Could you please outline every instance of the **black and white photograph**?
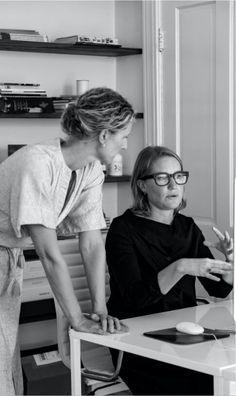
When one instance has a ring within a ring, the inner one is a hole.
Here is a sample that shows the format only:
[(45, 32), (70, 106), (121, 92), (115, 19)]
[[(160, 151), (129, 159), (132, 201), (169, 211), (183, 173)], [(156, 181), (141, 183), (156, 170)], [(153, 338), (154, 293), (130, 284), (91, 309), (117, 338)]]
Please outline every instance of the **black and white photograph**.
[(48, 395), (83, 396), (155, 395), (160, 396), (236, 396), (236, 302), (234, 260), (236, 230), (236, 0), (0, 0), (0, 396)]

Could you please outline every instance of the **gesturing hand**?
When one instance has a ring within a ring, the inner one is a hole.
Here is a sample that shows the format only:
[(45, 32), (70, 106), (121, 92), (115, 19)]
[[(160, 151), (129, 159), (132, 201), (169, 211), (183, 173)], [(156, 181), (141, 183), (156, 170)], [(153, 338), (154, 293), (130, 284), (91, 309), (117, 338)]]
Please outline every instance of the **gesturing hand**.
[(185, 274), (196, 276), (206, 277), (207, 278), (216, 281), (220, 281), (219, 277), (212, 275), (215, 274), (219, 274), (223, 276), (229, 274), (229, 272), (231, 272), (233, 268), (231, 263), (224, 262), (224, 261), (207, 258), (195, 258), (193, 259), (185, 259), (181, 260), (181, 271)]
[(233, 239), (232, 239), (227, 231), (224, 232), (224, 234), (219, 230), (215, 227), (212, 228), (219, 240), (215, 243), (207, 241), (204, 241), (205, 246), (215, 248), (223, 254), (225, 255), (227, 261), (233, 261)]

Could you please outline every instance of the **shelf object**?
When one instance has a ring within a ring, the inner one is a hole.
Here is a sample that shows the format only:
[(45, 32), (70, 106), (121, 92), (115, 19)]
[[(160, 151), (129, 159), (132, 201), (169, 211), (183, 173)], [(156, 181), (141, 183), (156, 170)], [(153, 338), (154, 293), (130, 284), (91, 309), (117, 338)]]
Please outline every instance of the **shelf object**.
[(33, 113), (0, 113), (0, 118), (8, 118), (6, 119), (14, 118), (35, 119), (35, 118), (46, 119), (60, 119), (62, 113), (57, 112), (51, 113), (35, 113), (31, 112)]
[(107, 175), (105, 178), (105, 183), (124, 182), (129, 182), (131, 180), (131, 176), (129, 175), (115, 176), (111, 176)]
[(141, 112), (137, 112), (139, 113), (135, 113), (135, 118), (138, 119), (143, 119), (144, 118), (144, 114)]
[[(8, 113), (0, 113), (0, 118), (23, 118), (30, 119), (34, 118), (47, 119), (60, 119), (60, 118), (62, 114), (61, 112), (45, 113), (35, 113), (31, 112), (33, 113), (21, 113), (15, 114), (17, 113), (12, 114)], [(143, 119), (143, 113), (136, 113), (135, 116), (136, 119)]]
[(54, 43), (40, 42), (16, 41), (12, 40), (2, 40), (0, 43), (0, 51), (10, 51), (27, 52), (50, 53), (76, 55), (106, 56), (107, 57), (117, 57), (129, 55), (133, 55), (142, 54), (142, 48), (115, 47), (98, 45), (74, 44), (73, 45), (69, 44)]

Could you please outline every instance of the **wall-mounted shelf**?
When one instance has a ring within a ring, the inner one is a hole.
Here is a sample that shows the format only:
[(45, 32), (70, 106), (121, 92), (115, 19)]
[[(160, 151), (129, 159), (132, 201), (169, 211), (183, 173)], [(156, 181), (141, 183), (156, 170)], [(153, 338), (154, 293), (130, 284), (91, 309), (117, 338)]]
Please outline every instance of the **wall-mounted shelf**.
[(64, 44), (41, 42), (18, 41), (10, 40), (2, 40), (0, 43), (0, 51), (14, 51), (27, 52), (50, 53), (62, 54), (75, 55), (87, 55), (96, 56), (117, 57), (129, 55), (135, 55), (143, 53), (141, 48), (131, 48), (100, 45), (76, 44)]
[(115, 183), (119, 182), (117, 183), (124, 182), (129, 182), (131, 180), (131, 176), (130, 175), (114, 176), (107, 175), (105, 178), (105, 183), (114, 183), (115, 181)]
[(20, 113), (16, 114), (4, 113), (0, 113), (0, 118), (8, 118), (6, 119), (13, 118), (19, 118), (30, 119), (34, 118), (47, 119), (58, 119), (61, 117), (61, 113), (57, 112), (53, 112), (55, 113)]
[[(4, 113), (0, 113), (0, 118), (23, 118), (30, 119), (34, 118), (47, 119), (60, 119), (60, 118), (62, 114), (61, 112), (47, 113), (35, 113), (31, 112), (33, 113), (20, 113), (16, 114)], [(143, 119), (143, 113), (136, 113), (135, 116), (136, 119)]]

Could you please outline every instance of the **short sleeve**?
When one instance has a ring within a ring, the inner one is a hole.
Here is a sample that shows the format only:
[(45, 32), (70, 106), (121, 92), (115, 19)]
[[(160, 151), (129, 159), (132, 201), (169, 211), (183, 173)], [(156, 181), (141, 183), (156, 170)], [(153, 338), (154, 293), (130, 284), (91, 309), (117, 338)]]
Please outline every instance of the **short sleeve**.
[(15, 173), (13, 187), (10, 193), (10, 214), (12, 225), (17, 237), (21, 237), (21, 226), (29, 224), (41, 224), (48, 228), (56, 229), (56, 219), (52, 194), (52, 178), (49, 165), (45, 157), (32, 151), (31, 153), (27, 153)]
[(87, 182), (76, 201), (69, 213), (67, 217), (64, 219), (63, 223), (59, 225), (58, 230), (59, 234), (77, 233), (80, 232), (93, 230), (105, 228), (106, 224), (104, 218), (102, 206), (102, 188), (104, 179), (104, 175), (102, 171), (101, 165), (96, 162), (92, 166)]

